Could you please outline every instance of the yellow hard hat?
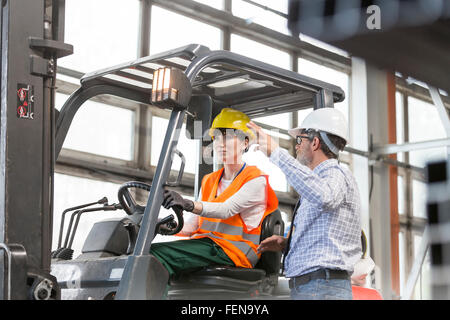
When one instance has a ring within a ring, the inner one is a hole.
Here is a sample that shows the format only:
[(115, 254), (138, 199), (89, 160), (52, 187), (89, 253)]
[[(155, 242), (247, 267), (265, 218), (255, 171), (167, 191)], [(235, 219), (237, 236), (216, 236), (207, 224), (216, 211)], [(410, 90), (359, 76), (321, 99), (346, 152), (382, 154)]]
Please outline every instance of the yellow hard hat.
[(230, 108), (224, 108), (214, 119), (210, 129), (209, 134), (213, 139), (214, 135), (214, 130), (218, 128), (225, 128), (236, 129), (242, 131), (249, 136), (249, 139), (252, 140), (255, 138), (253, 131), (249, 129), (246, 125), (251, 119), (244, 113), (240, 111)]

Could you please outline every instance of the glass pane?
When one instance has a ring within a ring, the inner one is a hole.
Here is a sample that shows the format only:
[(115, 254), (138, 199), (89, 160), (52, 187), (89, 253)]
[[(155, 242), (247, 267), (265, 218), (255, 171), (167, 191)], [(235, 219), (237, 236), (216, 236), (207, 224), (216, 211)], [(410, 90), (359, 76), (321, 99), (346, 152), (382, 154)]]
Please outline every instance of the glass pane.
[(254, 146), (252, 146), (248, 152), (243, 155), (243, 159), (248, 165), (252, 165), (256, 166), (266, 174), (269, 176), (269, 183), (274, 190), (285, 192), (288, 191), (288, 187), (286, 178), (282, 171), (275, 165), (260, 151), (254, 151)]
[(231, 51), (235, 52), (242, 55), (258, 60), (286, 69), (291, 70), (290, 57), (288, 53), (283, 51), (278, 50), (255, 41), (233, 34), (231, 36)]
[[(437, 110), (434, 105), (412, 97), (408, 97), (408, 103), (409, 139), (410, 142), (415, 142), (432, 140), (445, 138), (446, 134)], [(442, 159), (446, 157), (446, 147), (441, 148), (425, 149), (410, 152), (410, 164), (421, 167), (425, 166), (426, 162), (439, 159)]]
[(413, 199), (413, 215), (416, 217), (426, 218), (427, 217), (426, 212), (426, 197), (427, 195), (426, 184), (420, 181), (414, 179), (413, 182), (413, 191), (412, 195)]
[[(64, 174), (55, 173), (54, 204), (53, 233), (52, 250), (56, 250), (58, 243), (59, 233), (62, 213), (65, 209), (83, 204), (97, 201), (106, 196), (109, 204), (118, 203), (117, 194), (120, 185), (118, 184), (77, 177)], [(73, 257), (77, 257), (81, 252), (85, 240), (94, 223), (103, 220), (113, 218), (120, 218), (126, 216), (125, 212), (121, 210), (115, 211), (107, 211), (91, 212), (81, 215), (78, 227), (76, 231), (72, 248), (75, 251)], [(66, 213), (64, 230), (66, 230), (70, 220), (70, 217), (73, 212)], [(66, 231), (63, 232), (62, 244), (64, 244), (64, 240), (66, 236)]]
[(58, 60), (58, 65), (84, 72), (88, 72), (93, 71), (136, 59), (137, 55), (138, 26), (139, 18), (139, 1), (135, 0), (125, 2), (121, 0), (98, 0), (94, 1), (86, 0), (66, 0), (65, 31), (65, 42), (74, 45), (74, 53), (68, 56)]
[[(133, 160), (134, 156), (134, 125), (135, 113), (127, 109), (112, 106), (92, 101), (87, 101), (80, 108), (74, 118), (62, 148), (71, 149), (119, 159), (129, 160)], [(56, 105), (61, 107), (67, 99), (67, 95), (57, 93), (55, 101)]]
[[(400, 92), (396, 92), (396, 136), (397, 144), (401, 144), (405, 142), (404, 135), (404, 115), (403, 96)], [(396, 158), (400, 161), (404, 161), (404, 153), (398, 153)]]
[(408, 107), (409, 115), (408, 113), (409, 129), (409, 141), (413, 142), (444, 138), (446, 137), (444, 128), (436, 108), (434, 105), (412, 97), (408, 97)]
[(269, 116), (257, 117), (253, 119), (252, 120), (263, 123), (269, 125), (279, 127), (285, 129), (290, 129), (291, 127), (291, 113), (281, 113), (283, 114), (272, 115), (274, 116)]
[(217, 50), (221, 48), (221, 30), (215, 27), (197, 21), (192, 19), (161, 8), (153, 5), (152, 10), (150, 46), (150, 53), (154, 54), (191, 44), (198, 44), (203, 45), (212, 50)]
[(396, 125), (397, 143), (404, 143), (404, 114), (403, 109), (404, 111), (403, 100), (403, 96), (400, 92), (396, 92), (395, 96), (396, 100)]
[(398, 213), (401, 214), (406, 214), (405, 209), (405, 191), (403, 181), (404, 181), (402, 176), (398, 176), (397, 179), (398, 198)]
[[(282, 113), (284, 114), (279, 114), (271, 116), (257, 117), (251, 120), (279, 128), (285, 129), (290, 129), (291, 127), (291, 113)], [(281, 133), (276, 129), (268, 130), (264, 129), (264, 131), (276, 138), (287, 139), (292, 139), (289, 135)]]
[(406, 269), (406, 265), (405, 267), (406, 259), (405, 261), (406, 253), (405, 240), (405, 236), (404, 232), (399, 232), (399, 266), (400, 286), (400, 296), (403, 297), (404, 292), (404, 288), (406, 284), (406, 275), (405, 277)]
[[(430, 258), (430, 250), (428, 250), (423, 263), (421, 270), (420, 275), (416, 283), (413, 296), (415, 300), (431, 300), (431, 276), (430, 271), (431, 267)], [(414, 235), (414, 255), (416, 260), (419, 253), (420, 248), (422, 239), (422, 236)]]
[(195, 0), (193, 1), (197, 2), (213, 7), (217, 9), (223, 9), (224, 5), (223, 0)]
[(333, 106), (342, 112), (345, 116), (348, 122), (349, 106), (349, 85), (350, 77), (345, 73), (318, 64), (302, 58), (298, 58), (298, 69), (300, 74), (308, 76), (313, 78), (319, 80), (338, 86), (343, 90), (345, 94), (345, 98), (343, 102), (337, 103)]
[[(168, 120), (160, 117), (154, 116), (152, 118), (152, 131), (151, 154), (151, 165), (156, 166), (158, 163), (164, 139), (168, 125)], [(197, 144), (196, 140), (187, 139), (186, 135), (185, 124), (183, 124), (180, 135), (180, 138), (178, 142), (177, 148), (185, 157), (186, 162), (184, 171), (190, 173), (195, 173), (196, 165), (196, 156)], [(180, 168), (181, 162), (180, 158), (178, 156), (174, 156), (174, 159), (172, 165), (172, 170), (177, 170)]]
[(439, 147), (441, 148), (436, 148), (426, 149), (415, 151), (410, 151), (409, 154), (410, 164), (420, 167), (425, 167), (427, 163), (446, 159), (447, 153), (446, 147)]
[(421, 273), (422, 285), (422, 290), (421, 292), (423, 301), (424, 300), (431, 300), (432, 298), (431, 282), (432, 278), (431, 271), (431, 257), (430, 250), (428, 250), (423, 264)]
[(298, 113), (298, 126), (300, 126), (307, 115), (311, 113), (313, 110), (312, 108), (308, 108), (308, 109), (299, 110)]
[[(109, 204), (118, 203), (117, 193), (121, 184), (112, 183), (77, 177), (69, 175), (55, 173), (54, 221), (53, 222), (53, 235), (52, 250), (57, 249), (62, 213), (65, 209), (83, 204), (97, 201), (106, 195)], [(86, 239), (91, 229), (96, 222), (111, 219), (121, 219), (128, 215), (122, 210), (116, 211), (102, 211), (83, 214), (80, 219), (78, 227), (75, 234), (72, 248), (74, 251), (74, 258), (81, 254), (81, 250)], [(64, 244), (66, 235), (66, 230), (70, 221), (72, 211), (66, 214), (64, 225), (64, 230), (62, 240), (62, 244)], [(177, 240), (180, 238), (173, 236), (173, 237), (157, 235), (154, 242)], [(159, 217), (164, 217), (174, 212), (161, 207)], [(139, 201), (136, 196), (136, 200), (139, 205), (146, 205), (146, 201)], [(144, 198), (149, 195), (147, 191), (143, 193)]]
[[(291, 35), (287, 27), (287, 19), (279, 14), (264, 9), (242, 0), (233, 0), (232, 7), (233, 15), (237, 16), (246, 20), (248, 24), (255, 23), (285, 34)], [(288, 4), (288, 0), (279, 0), (275, 1), (271, 0), (257, 0), (256, 2), (269, 8), (287, 15)]]

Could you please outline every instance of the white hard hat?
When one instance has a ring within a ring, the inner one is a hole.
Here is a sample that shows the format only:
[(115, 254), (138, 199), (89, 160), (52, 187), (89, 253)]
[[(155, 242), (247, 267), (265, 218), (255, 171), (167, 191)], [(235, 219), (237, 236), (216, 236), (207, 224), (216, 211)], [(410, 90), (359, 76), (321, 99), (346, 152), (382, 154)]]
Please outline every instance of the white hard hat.
[(288, 132), (294, 139), (301, 134), (301, 130), (305, 129), (313, 129), (319, 131), (321, 131), (335, 135), (343, 139), (348, 143), (348, 129), (347, 122), (342, 112), (334, 108), (321, 108), (313, 111), (304, 119), (300, 127), (288, 130)]

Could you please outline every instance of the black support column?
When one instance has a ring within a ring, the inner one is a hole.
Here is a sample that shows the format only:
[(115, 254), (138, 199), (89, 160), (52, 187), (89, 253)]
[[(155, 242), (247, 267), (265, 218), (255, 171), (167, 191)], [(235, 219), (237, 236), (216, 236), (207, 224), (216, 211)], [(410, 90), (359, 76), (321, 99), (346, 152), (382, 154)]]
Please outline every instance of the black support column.
[[(11, 274), (16, 275), (18, 269), (30, 273), (42, 275), (50, 272), (50, 258), (52, 227), (53, 175), (54, 153), (54, 80), (57, 58), (71, 53), (71, 46), (58, 42), (64, 31), (64, 11), (60, 12), (60, 8), (64, 9), (64, 0), (42, 1), (30, 0), (3, 0), (1, 4), (1, 67), (0, 142), (0, 242), (10, 247), (17, 244), (24, 248), (26, 252), (26, 267), (11, 268)], [(4, 256), (0, 253), (0, 298), (5, 299), (8, 270), (5, 266)], [(23, 292), (23, 286), (14, 285), (14, 280), (23, 279), (23, 275), (12, 278), (12, 289), (19, 288), (22, 290), (11, 290), (11, 299), (21, 299), (34, 298), (29, 292)]]

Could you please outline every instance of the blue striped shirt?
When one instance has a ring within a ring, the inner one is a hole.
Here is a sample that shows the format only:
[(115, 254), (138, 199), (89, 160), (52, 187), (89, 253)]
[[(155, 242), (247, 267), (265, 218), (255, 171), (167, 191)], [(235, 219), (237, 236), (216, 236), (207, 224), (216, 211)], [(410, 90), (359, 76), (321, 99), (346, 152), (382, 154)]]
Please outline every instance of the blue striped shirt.
[(286, 177), (288, 182), (302, 198), (295, 219), (292, 224), (293, 230), (289, 252), (285, 260), (285, 277), (296, 277), (323, 268), (346, 270), (352, 273), (354, 266), (361, 256), (361, 230), (360, 213), (361, 207), (359, 194), (355, 179), (350, 171), (339, 164), (336, 159), (329, 159), (321, 163), (312, 170), (301, 164), (284, 149), (278, 148), (270, 155), (270, 160), (282, 170)]

